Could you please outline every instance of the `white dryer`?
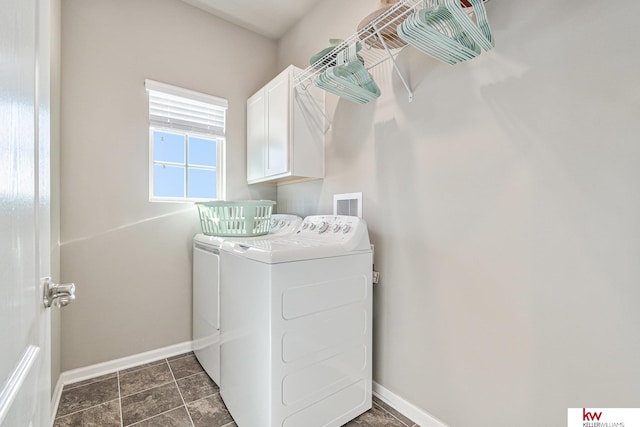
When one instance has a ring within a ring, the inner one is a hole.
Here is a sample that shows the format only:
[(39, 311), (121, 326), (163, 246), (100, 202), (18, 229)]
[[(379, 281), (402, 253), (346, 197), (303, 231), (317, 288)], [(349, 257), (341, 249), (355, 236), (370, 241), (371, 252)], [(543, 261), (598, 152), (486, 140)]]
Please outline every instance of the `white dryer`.
[(220, 252), (224, 269), (221, 273), (221, 297), (225, 303), (221, 308), (221, 397), (239, 427), (287, 427), (340, 426), (371, 408), (372, 377), (372, 254), (365, 222), (357, 217), (345, 216), (312, 216), (306, 218), (297, 232), (290, 236), (274, 239), (225, 241)]
[[(236, 237), (223, 237), (198, 234), (194, 237), (193, 248), (193, 330), (194, 352), (198, 360), (208, 374), (216, 383), (220, 385), (220, 348), (219, 344), (220, 332), (220, 304), (219, 287), (221, 270), (219, 252), (222, 243), (226, 240), (241, 239)], [(263, 240), (288, 235), (296, 231), (302, 223), (302, 218), (296, 215), (280, 214), (273, 214), (271, 220), (270, 231), (268, 235), (251, 238), (242, 238), (243, 240), (258, 239)]]

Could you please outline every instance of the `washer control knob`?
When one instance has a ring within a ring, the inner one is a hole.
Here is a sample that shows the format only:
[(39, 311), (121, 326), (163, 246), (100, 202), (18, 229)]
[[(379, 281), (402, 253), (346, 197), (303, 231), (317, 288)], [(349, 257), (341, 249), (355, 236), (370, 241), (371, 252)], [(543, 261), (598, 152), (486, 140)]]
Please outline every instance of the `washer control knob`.
[(283, 227), (285, 224), (285, 220), (280, 220), (279, 225), (281, 227)]
[(305, 230), (309, 227), (309, 223), (305, 222), (302, 225), (302, 229)]
[(271, 222), (271, 226), (272, 228), (276, 227), (278, 221), (276, 219), (272, 219)]
[(343, 234), (344, 233), (348, 233), (350, 231), (351, 227), (349, 224), (344, 224), (342, 227)]
[(309, 227), (310, 230), (315, 230), (316, 226), (314, 223), (311, 223)]
[(335, 234), (336, 233), (341, 229), (341, 225), (339, 224), (334, 224), (333, 228), (332, 226), (332, 230)]
[(324, 221), (319, 224), (318, 233), (323, 233), (327, 231), (329, 227), (329, 223)]

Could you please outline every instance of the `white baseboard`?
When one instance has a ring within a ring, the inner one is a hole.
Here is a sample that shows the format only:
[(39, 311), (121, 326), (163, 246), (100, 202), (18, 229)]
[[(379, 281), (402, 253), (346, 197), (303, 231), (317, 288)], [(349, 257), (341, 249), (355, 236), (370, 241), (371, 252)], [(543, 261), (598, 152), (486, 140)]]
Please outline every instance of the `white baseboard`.
[(188, 352), (193, 350), (193, 342), (186, 342), (117, 359), (85, 367), (62, 372), (56, 385), (52, 398), (51, 406), (52, 410), (52, 418), (55, 417), (64, 385), (70, 384), (103, 375), (111, 373), (132, 367)]
[(51, 424), (53, 427), (59, 404), (62, 391), (64, 385), (62, 382), (62, 376), (60, 375), (54, 389), (52, 394), (51, 407)]
[(188, 341), (183, 343), (145, 352), (81, 368), (66, 371), (61, 374), (61, 380), (64, 385), (69, 384), (114, 372), (157, 360), (173, 356), (193, 350), (192, 342)]
[(407, 401), (375, 382), (373, 382), (373, 394), (381, 400), (401, 413), (422, 427), (449, 427), (447, 424)]

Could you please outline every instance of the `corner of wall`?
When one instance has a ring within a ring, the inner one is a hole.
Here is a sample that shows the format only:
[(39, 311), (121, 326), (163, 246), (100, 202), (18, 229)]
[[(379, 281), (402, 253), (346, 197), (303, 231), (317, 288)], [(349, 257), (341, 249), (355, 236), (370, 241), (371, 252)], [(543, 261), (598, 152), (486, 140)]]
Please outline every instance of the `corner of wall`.
[[(60, 101), (61, 45), (61, 0), (52, 0), (50, 5), (51, 9), (51, 33), (50, 37), (51, 47), (50, 68), (51, 88), (50, 115), (51, 131), (50, 140), (51, 170), (50, 174), (51, 196), (51, 274), (55, 281), (60, 279), (60, 251), (59, 247), (60, 225)], [(60, 310), (51, 310), (51, 375), (52, 393), (56, 392), (54, 388), (58, 382), (61, 370), (60, 351)]]

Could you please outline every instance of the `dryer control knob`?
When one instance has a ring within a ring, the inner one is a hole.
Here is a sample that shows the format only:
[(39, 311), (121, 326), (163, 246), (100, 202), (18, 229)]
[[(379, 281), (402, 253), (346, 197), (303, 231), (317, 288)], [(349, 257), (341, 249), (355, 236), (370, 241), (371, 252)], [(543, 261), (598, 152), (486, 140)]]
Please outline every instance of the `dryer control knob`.
[(310, 230), (315, 230), (316, 226), (315, 224), (311, 223), (309, 227)]
[(318, 233), (320, 234), (325, 232), (328, 230), (329, 224), (326, 222), (324, 221), (319, 224)]
[(304, 230), (308, 228), (309, 227), (309, 223), (306, 223), (306, 222), (302, 224), (302, 229)]
[(350, 231), (351, 227), (349, 224), (344, 224), (342, 227), (343, 234), (344, 233), (348, 233)]
[(335, 234), (336, 233), (341, 229), (341, 225), (339, 224), (334, 224), (333, 228), (332, 226), (332, 230)]

